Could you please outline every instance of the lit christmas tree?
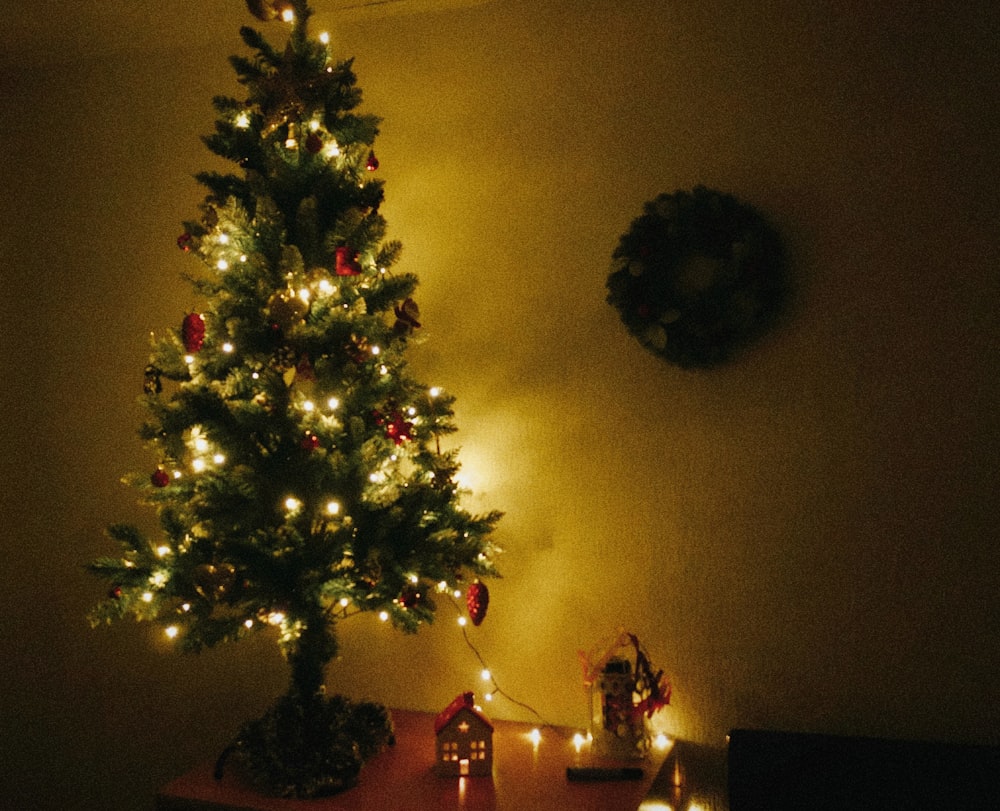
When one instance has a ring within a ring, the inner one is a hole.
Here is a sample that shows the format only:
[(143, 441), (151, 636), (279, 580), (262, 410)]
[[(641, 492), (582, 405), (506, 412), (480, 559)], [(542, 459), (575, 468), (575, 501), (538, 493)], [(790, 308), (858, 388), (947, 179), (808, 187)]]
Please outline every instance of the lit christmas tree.
[(400, 252), (378, 210), (384, 194), (373, 146), (380, 120), (354, 112), (362, 100), (350, 62), (332, 59), (325, 36), (311, 38), (307, 0), (248, 0), (248, 7), (261, 21), (283, 20), (292, 26), (286, 47), (277, 50), (254, 28), (240, 30), (255, 56), (230, 58), (247, 98), (217, 97), (216, 132), (204, 140), (211, 151), (237, 165), (239, 171), (198, 175), (208, 190), (199, 222), (188, 222), (177, 244), (207, 267), (191, 281), (205, 305), (153, 345), (144, 385), (148, 417), (140, 434), (155, 454), (155, 470), (128, 477), (159, 516), (162, 532), (153, 540), (132, 525), (119, 524), (108, 531), (122, 546), (122, 557), (96, 560), (90, 568), (111, 583), (110, 595), (91, 613), (94, 624), (129, 616), (158, 623), (182, 650), (191, 651), (272, 628), (292, 670), (289, 690), (263, 718), (245, 725), (231, 750), (269, 790), (306, 797), (353, 785), (363, 760), (391, 740), (391, 721), (383, 707), (323, 695), (325, 665), (336, 655), (335, 622), (356, 612), (377, 612), (407, 632), (434, 618), (436, 591), (485, 590), (474, 578), (495, 574), (490, 534), (500, 514), (472, 515), (460, 506), (455, 450), (441, 450), (441, 437), (454, 431), (452, 398), (409, 377), (404, 354), (414, 331), (420, 328), (415, 275), (390, 272)]

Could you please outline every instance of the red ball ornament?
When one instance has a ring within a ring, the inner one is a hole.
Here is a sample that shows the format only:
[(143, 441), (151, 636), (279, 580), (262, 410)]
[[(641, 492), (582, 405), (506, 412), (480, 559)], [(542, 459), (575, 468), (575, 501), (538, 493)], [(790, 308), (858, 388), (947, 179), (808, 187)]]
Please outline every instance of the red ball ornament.
[(341, 246), (336, 249), (335, 258), (335, 272), (337, 276), (355, 276), (362, 274), (362, 269), (357, 260), (357, 252), (346, 246)]
[(366, 164), (366, 170), (370, 172), (376, 171), (379, 167), (379, 162), (373, 150), (369, 152), (369, 155)]
[(489, 591), (485, 584), (477, 580), (469, 586), (466, 596), (466, 602), (469, 615), (474, 626), (479, 626), (485, 618), (489, 603)]
[(199, 352), (203, 345), (205, 336), (205, 323), (203, 317), (198, 313), (191, 313), (184, 317), (182, 325), (182, 340), (186, 351), (190, 353), (195, 353)]
[(394, 444), (398, 446), (412, 438), (413, 423), (405, 420), (403, 416), (398, 412), (394, 412), (391, 420), (385, 426), (385, 430), (386, 436), (393, 440)]
[(193, 235), (189, 233), (184, 233), (177, 238), (177, 244), (179, 249), (186, 253), (190, 251), (193, 243)]
[(162, 488), (168, 486), (170, 479), (169, 474), (163, 468), (159, 468), (151, 474), (150, 481), (155, 487)]
[(317, 154), (322, 149), (323, 145), (322, 140), (318, 134), (312, 131), (306, 138), (305, 145), (306, 150), (311, 154)]
[(412, 609), (419, 605), (422, 600), (422, 594), (418, 587), (414, 586), (409, 586), (404, 589), (399, 598), (399, 603), (404, 607), (408, 609)]
[(321, 442), (319, 437), (313, 433), (309, 433), (301, 440), (300, 445), (304, 450), (311, 451), (317, 450), (320, 446)]

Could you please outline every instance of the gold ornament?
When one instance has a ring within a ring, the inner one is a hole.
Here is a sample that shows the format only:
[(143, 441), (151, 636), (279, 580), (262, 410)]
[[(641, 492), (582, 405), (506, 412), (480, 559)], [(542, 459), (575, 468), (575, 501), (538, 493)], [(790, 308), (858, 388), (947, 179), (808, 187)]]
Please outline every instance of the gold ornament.
[(275, 292), (270, 298), (267, 307), (267, 313), (271, 322), (284, 330), (288, 330), (300, 323), (304, 320), (309, 311), (309, 304), (303, 300), (293, 289), (289, 288)]

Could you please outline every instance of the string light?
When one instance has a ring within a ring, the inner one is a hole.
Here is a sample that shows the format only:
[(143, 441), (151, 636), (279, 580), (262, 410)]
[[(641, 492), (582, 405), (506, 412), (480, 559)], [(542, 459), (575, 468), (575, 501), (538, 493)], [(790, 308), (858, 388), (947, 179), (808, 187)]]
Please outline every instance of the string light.
[(166, 627), (164, 632), (169, 639), (175, 639), (179, 633), (178, 627), (174, 625)]
[(239, 114), (234, 124), (237, 128), (244, 129), (248, 128), (250, 125), (250, 119), (246, 112)]
[(326, 512), (330, 515), (338, 515), (340, 511), (340, 503), (334, 500), (330, 500), (326, 505)]

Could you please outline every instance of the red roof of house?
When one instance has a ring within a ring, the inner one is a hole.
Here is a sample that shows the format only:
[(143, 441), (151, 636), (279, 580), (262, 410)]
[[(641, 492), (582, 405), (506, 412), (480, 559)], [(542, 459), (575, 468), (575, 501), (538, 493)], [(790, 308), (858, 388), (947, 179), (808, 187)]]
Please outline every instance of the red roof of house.
[(473, 692), (466, 692), (459, 695), (435, 718), (435, 735), (439, 734), (454, 718), (462, 709), (466, 709), (486, 725), (492, 731), (494, 726), (485, 715), (474, 706)]

